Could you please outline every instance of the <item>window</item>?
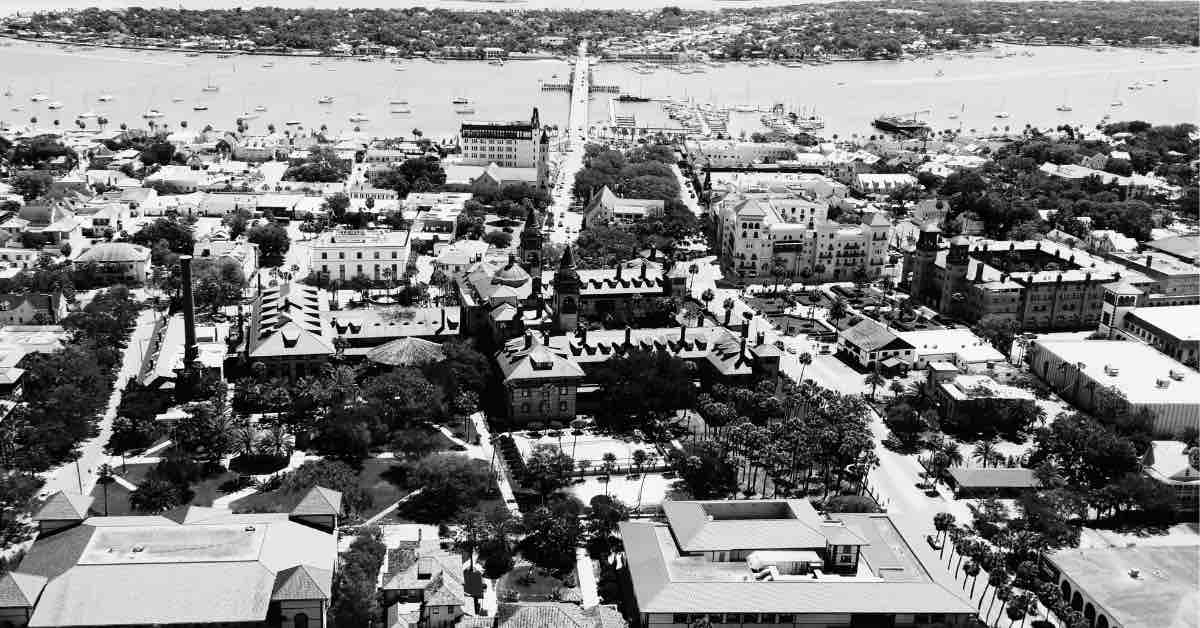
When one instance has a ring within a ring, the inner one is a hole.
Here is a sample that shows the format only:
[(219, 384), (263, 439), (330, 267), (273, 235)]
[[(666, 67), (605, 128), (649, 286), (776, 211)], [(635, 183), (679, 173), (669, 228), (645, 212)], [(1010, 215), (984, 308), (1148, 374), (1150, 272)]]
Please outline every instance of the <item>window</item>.
[(294, 616), (293, 623), (296, 628), (308, 628), (309, 618), (305, 613), (298, 613)]
[(559, 386), (559, 395), (565, 395), (569, 394), (569, 388), (566, 386)]
[(530, 410), (530, 404), (528, 403), (525, 403), (521, 404), (520, 409), (521, 413), (528, 413)]
[(392, 251), (391, 254), (391, 258), (393, 259), (397, 259), (397, 253), (396, 251)]
[(568, 403), (564, 401), (560, 401), (559, 404), (559, 411), (562, 412), (566, 412), (568, 408)]
[(380, 259), (380, 253), (379, 251), (375, 251), (373, 254), (374, 259)]
[(742, 623), (747, 624), (755, 624), (759, 623), (759, 614), (755, 613), (746, 613), (742, 615)]
[(782, 613), (777, 615), (777, 623), (783, 624), (788, 623), (794, 623), (795, 619), (794, 615), (790, 613)]
[(345, 259), (345, 253), (343, 252), (339, 252), (338, 255), (338, 259)]
[(689, 622), (688, 615), (683, 613), (675, 613), (672, 617), (672, 623), (681, 624), (685, 624)]
[(530, 395), (530, 390), (526, 388), (524, 388), (520, 390), (520, 396), (523, 398), (528, 398)]
[(328, 259), (328, 255), (327, 252), (322, 252), (321, 255), (321, 259), (323, 260)]

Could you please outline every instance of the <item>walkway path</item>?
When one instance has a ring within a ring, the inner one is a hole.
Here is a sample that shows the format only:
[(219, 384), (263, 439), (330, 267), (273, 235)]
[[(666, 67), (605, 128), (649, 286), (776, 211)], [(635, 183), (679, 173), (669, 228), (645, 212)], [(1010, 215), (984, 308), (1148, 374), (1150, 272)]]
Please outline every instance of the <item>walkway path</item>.
[(582, 597), (582, 607), (586, 609), (594, 607), (599, 604), (598, 587), (595, 575), (595, 567), (585, 548), (579, 547), (576, 552), (577, 571), (577, 581)]
[(511, 513), (515, 516), (521, 516), (508, 474), (508, 470), (502, 458), (495, 449), (491, 441), (492, 437), (488, 428), (485, 415), (481, 412), (477, 412), (470, 417), (480, 438), (480, 450), (484, 459), (490, 460), (493, 468), (497, 476), (497, 480), (500, 493)]
[(123, 390), (128, 380), (140, 371), (144, 349), (153, 329), (155, 310), (148, 308), (140, 311), (128, 343), (122, 353), (122, 362), (114, 382), (114, 386), (105, 410), (97, 425), (97, 436), (81, 444), (78, 449), (79, 455), (78, 459), (47, 471), (43, 476), (46, 481), (40, 494), (46, 496), (59, 491), (74, 493), (90, 494), (96, 484), (98, 467), (109, 460), (104, 450), (112, 433), (112, 424), (122, 397)]

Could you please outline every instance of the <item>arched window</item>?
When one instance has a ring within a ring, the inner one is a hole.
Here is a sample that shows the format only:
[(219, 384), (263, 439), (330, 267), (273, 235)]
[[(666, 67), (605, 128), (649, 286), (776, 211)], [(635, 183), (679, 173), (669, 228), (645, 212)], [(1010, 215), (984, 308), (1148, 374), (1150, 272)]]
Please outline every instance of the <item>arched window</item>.
[(1100, 615), (1097, 619), (1096, 624), (1096, 628), (1109, 628), (1109, 623), (1105, 615)]
[(297, 613), (294, 617), (294, 628), (308, 628), (309, 622), (308, 616), (304, 613)]

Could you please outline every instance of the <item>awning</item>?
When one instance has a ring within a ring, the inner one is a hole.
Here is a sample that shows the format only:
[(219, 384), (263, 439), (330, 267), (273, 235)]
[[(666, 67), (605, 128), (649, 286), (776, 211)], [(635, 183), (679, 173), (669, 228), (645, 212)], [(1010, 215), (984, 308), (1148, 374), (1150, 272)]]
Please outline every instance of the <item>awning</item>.
[(906, 363), (895, 357), (888, 357), (880, 362), (881, 367), (889, 369), (899, 368)]

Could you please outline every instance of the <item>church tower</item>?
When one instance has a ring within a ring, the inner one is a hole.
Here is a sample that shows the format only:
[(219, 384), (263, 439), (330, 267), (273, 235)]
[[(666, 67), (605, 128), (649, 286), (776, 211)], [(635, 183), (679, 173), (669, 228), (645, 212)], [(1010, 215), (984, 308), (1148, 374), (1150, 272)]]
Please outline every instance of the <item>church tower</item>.
[(556, 331), (565, 332), (576, 329), (579, 322), (579, 303), (581, 283), (573, 257), (573, 249), (569, 244), (564, 251), (553, 280), (554, 291)]
[(912, 260), (909, 287), (910, 297), (915, 299), (914, 304), (927, 302), (931, 288), (930, 284), (935, 271), (934, 266), (938, 252), (940, 232), (935, 223), (929, 223), (924, 226), (919, 234), (915, 250), (908, 258)]
[(527, 214), (525, 224), (520, 236), (519, 252), (520, 258), (527, 272), (532, 276), (540, 276), (542, 268), (541, 255), (544, 239), (541, 228), (538, 223), (536, 210), (530, 208)]

